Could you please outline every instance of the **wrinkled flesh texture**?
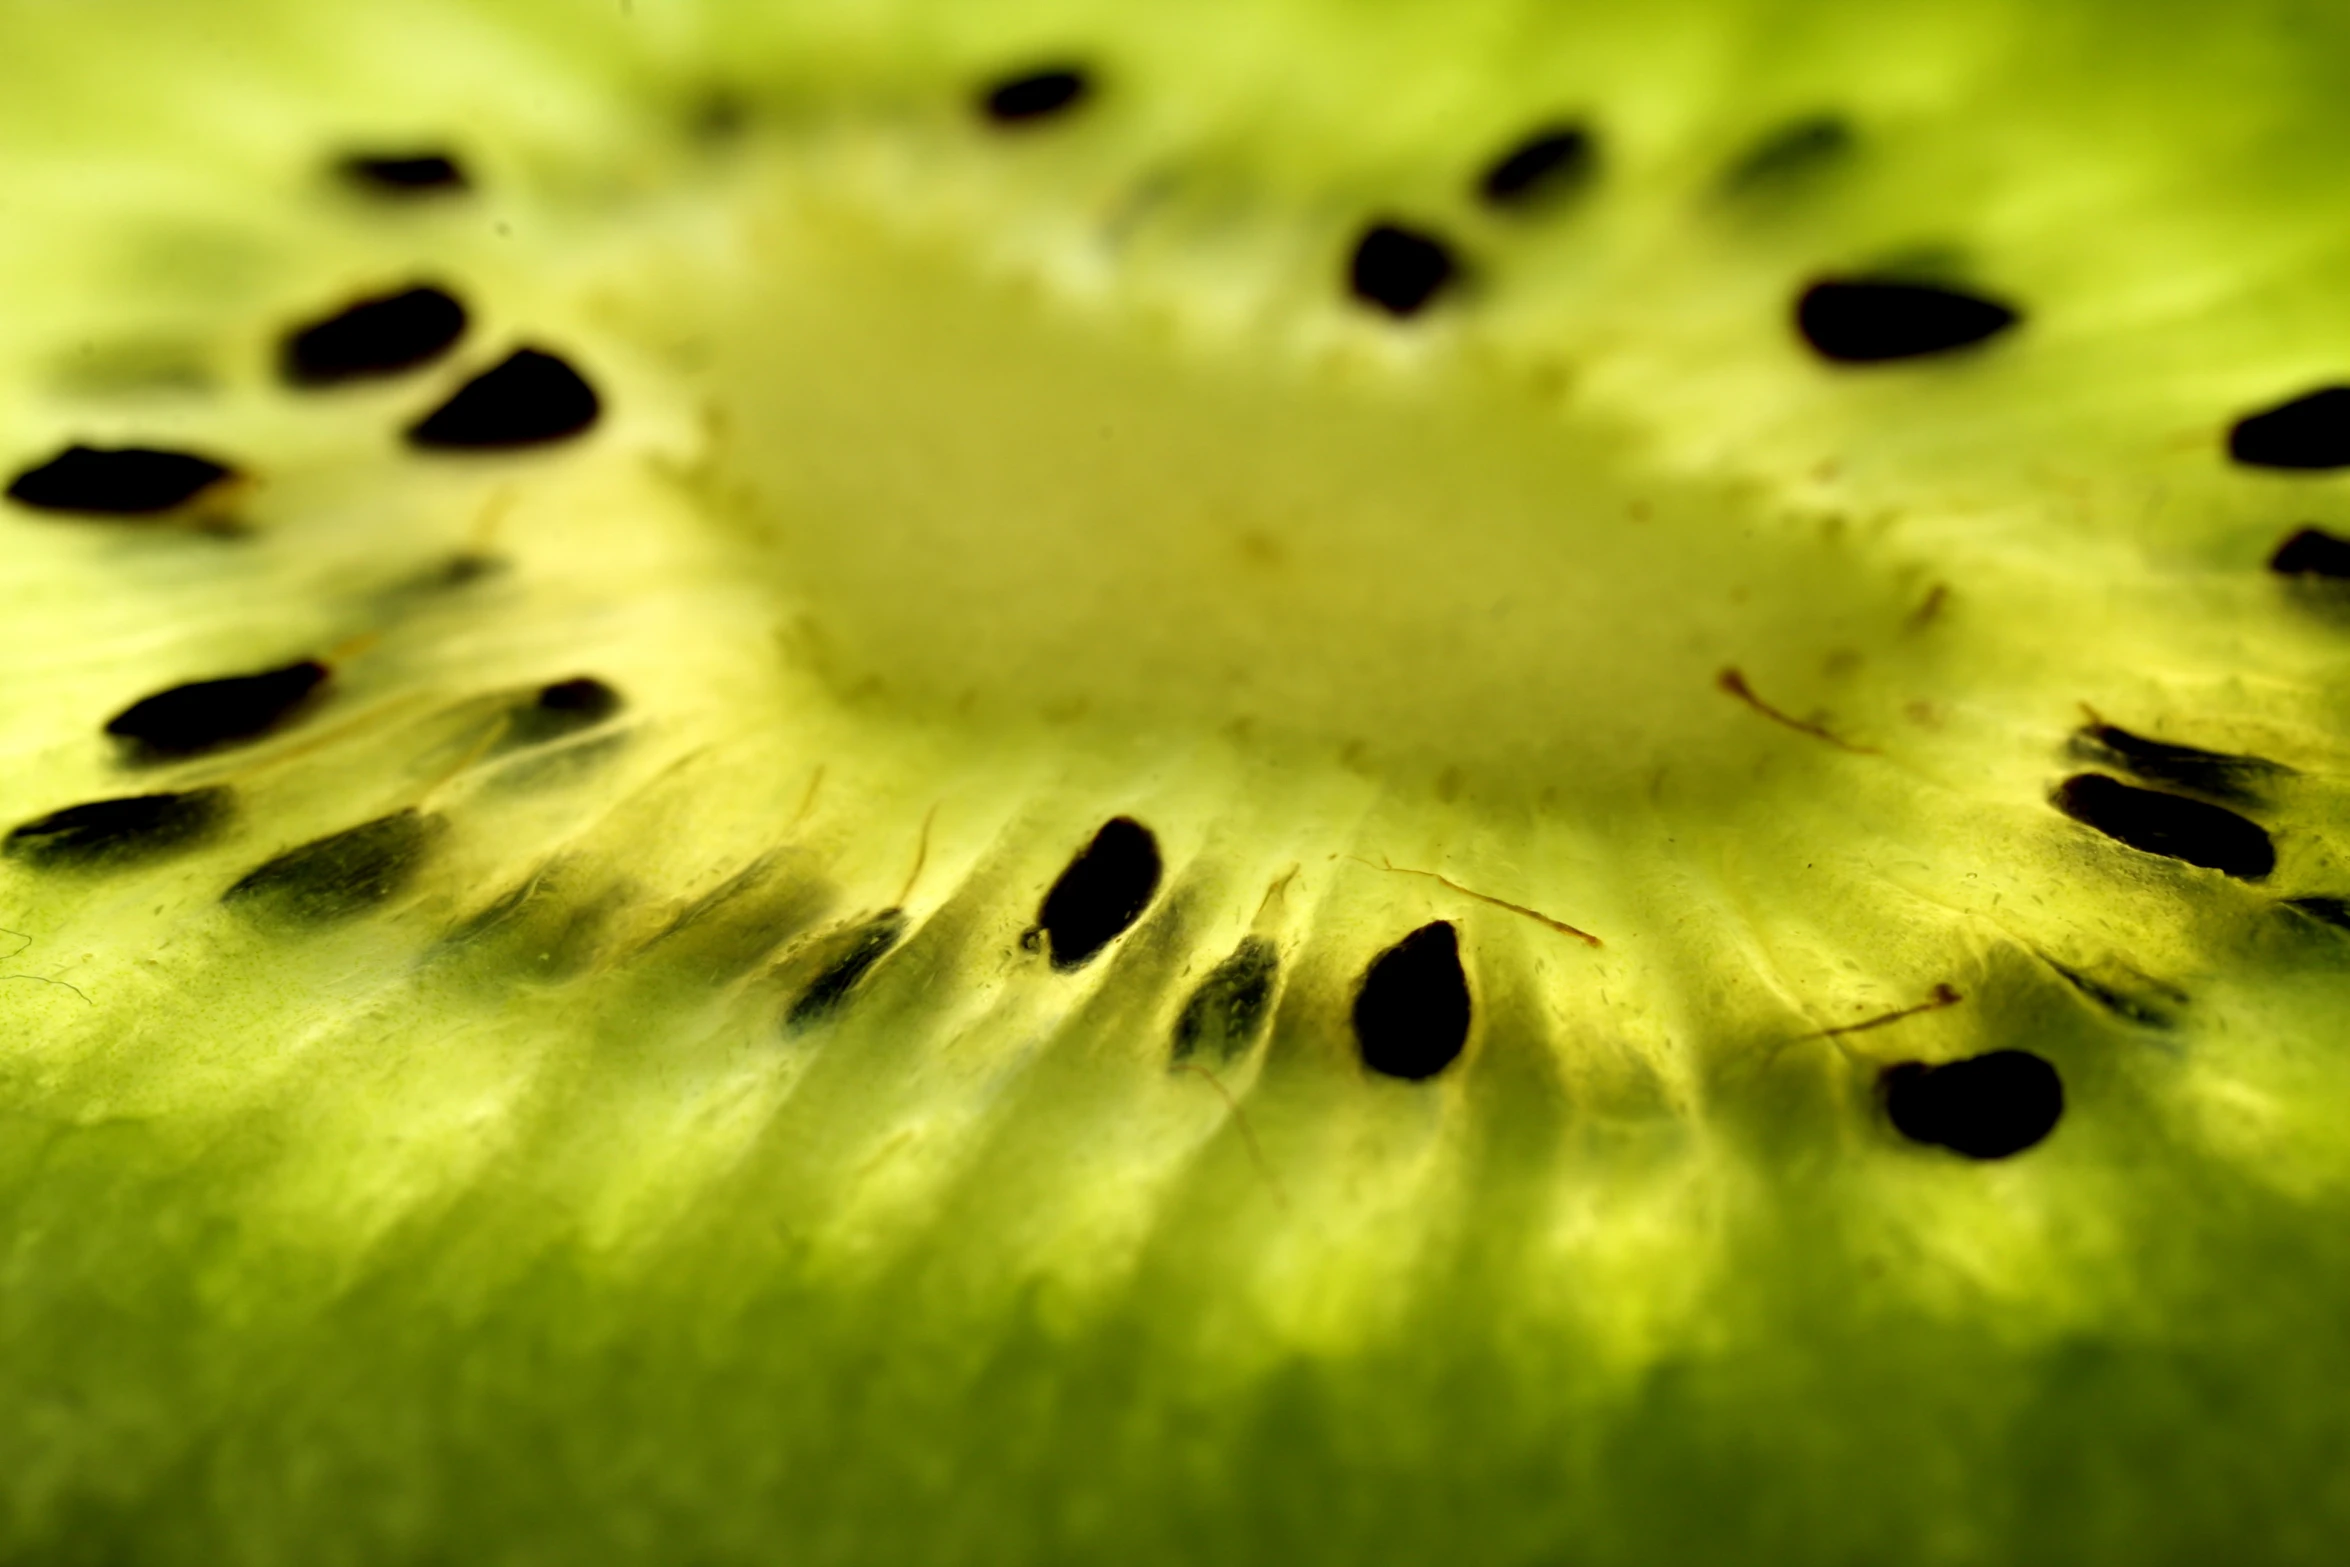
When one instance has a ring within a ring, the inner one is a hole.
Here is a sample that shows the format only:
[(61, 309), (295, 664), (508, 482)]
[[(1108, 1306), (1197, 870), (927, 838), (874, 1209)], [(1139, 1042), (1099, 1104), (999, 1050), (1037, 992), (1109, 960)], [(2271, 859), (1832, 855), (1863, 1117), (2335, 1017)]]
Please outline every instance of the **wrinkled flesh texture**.
[[(235, 826), (128, 869), (65, 878), (12, 862), (0, 1129), (0, 1554), (56, 1560), (772, 1559), (855, 1561), (2311, 1561), (2348, 1533), (2339, 1305), (2350, 1278), (2340, 933), (2278, 907), (2341, 894), (2342, 615), (2265, 562), (2295, 528), (2350, 531), (2334, 480), (2226, 460), (2231, 424), (2343, 376), (2340, 18), (2284, 8), (1237, 6), (1174, 18), (1144, 8), (291, 5), (188, 6), (6, 7), (0, 152), (11, 197), (0, 430), (26, 463), (85, 438), (217, 450), (251, 469), (241, 536), (8, 518), (7, 821), (134, 793), (236, 790)], [(2129, 846), (2051, 808), (2084, 707), (2135, 736), (2284, 766), (2256, 809), (2278, 858), (2259, 886)], [(140, 694), (346, 644), (331, 714), (127, 788), (97, 728)], [(271, 348), (307, 311), (427, 272), (463, 289), (479, 338), (446, 366), (313, 402), (276, 383)], [(2019, 304), (2025, 323), (1959, 358), (1824, 366), (1788, 325), (1810, 280), (1909, 270)], [(1904, 1141), (1878, 1102), (1882, 1069), (2016, 1047), (2054, 1064), (2066, 1117), (2044, 1144), (1992, 1164)], [(558, 350), (605, 394), (593, 432), (512, 458), (403, 451), (396, 433), (518, 343)], [(1422, 1084), (1365, 1073), (1347, 1011), (1372, 958), (1433, 921), (1455, 924), (1474, 1017), (1462, 1057)], [(1018, 945), (1075, 842), (1120, 814), (1158, 835), (1166, 888), (1133, 927), (1072, 975)], [(431, 819), (430, 842), (309, 923), (240, 919), (225, 890), (364, 823)], [(1281, 954), (1272, 1016), (1227, 1068), (1169, 1070), (1185, 998), (1252, 938)], [(1387, 211), (1445, 235), (1467, 280), (1403, 322), (1347, 298), (1346, 247)], [(1476, 171), (1561, 114), (1605, 132), (1597, 179), (1546, 215), (1478, 215)], [(503, 745), (514, 703), (584, 671), (627, 694), (626, 718), (558, 746)], [(331, 175), (347, 149), (457, 148), (471, 188), (387, 206)], [(972, 113), (983, 84), (1082, 52), (1100, 90), (1015, 136)], [(906, 927), (811, 1028), (781, 1027), (884, 909)], [(1824, 114), (1855, 132), (1796, 179), (1727, 176)]]

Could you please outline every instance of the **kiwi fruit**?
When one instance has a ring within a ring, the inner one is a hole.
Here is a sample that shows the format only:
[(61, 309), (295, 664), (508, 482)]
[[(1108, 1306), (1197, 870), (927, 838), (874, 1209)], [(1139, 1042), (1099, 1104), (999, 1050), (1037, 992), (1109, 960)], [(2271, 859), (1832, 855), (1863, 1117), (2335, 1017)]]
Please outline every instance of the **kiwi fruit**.
[(49, 1563), (2135, 1563), (2330, 1561), (2350, 1532), (2350, 1049), (2350, 416), (2345, 17), (2329, 7), (1791, 3), (878, 3), (4, 0), (0, 454), (6, 466), (0, 885), (0, 1559)]

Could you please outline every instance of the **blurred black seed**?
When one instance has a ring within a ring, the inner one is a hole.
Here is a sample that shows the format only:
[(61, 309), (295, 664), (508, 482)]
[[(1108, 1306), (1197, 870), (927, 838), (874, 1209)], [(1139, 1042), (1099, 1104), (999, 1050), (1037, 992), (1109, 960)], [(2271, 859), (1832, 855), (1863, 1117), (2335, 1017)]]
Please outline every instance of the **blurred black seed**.
[(492, 577), (507, 569), (507, 562), (498, 557), (468, 551), (451, 556), (414, 580), (417, 586), (430, 590), (459, 589)]
[(2051, 802), (2066, 815), (2130, 847), (2252, 881), (2266, 876), (2275, 868), (2275, 850), (2266, 830), (2232, 811), (2200, 800), (2132, 786), (2100, 774), (2079, 774), (2062, 782)]
[(141, 699), (110, 719), (104, 731), (124, 745), (126, 761), (160, 762), (194, 755), (264, 735), (292, 716), (330, 677), (328, 666), (315, 660), (306, 660), (253, 674), (186, 683)]
[(611, 686), (595, 678), (582, 676), (551, 683), (541, 688), (537, 694), (536, 703), (541, 710), (569, 715), (581, 722), (597, 722), (617, 711), (622, 702), (619, 695)]
[(1270, 940), (1252, 934), (1206, 976), (1188, 998), (1174, 1025), (1172, 1059), (1178, 1064), (1204, 1056), (1211, 1065), (1224, 1065), (1243, 1056), (1261, 1031), (1269, 1015), (1279, 968), (1278, 951)]
[(984, 117), (1001, 125), (1026, 124), (1064, 113), (1080, 105), (1093, 90), (1088, 72), (1074, 65), (1025, 71), (986, 86), (979, 97), (979, 108)]
[(2228, 454), (2241, 465), (2288, 470), (2328, 470), (2350, 466), (2350, 387), (2336, 385), (2317, 389), (2238, 420), (2228, 434)]
[(2350, 931), (2350, 899), (2334, 896), (2306, 896), (2285, 900), (2286, 906), (2309, 918), (2345, 931)]
[(1447, 246), (1436, 237), (1392, 223), (1382, 222), (1372, 224), (1358, 241), (1350, 257), (1348, 279), (1351, 292), (1361, 300), (1397, 317), (1411, 316), (1422, 309), (1456, 277), (1457, 266)]
[(394, 197), (459, 192), (469, 187), (470, 181), (461, 164), (451, 155), (439, 152), (417, 151), (392, 155), (354, 154), (340, 160), (336, 170), (347, 182), (370, 193)]
[(466, 383), (442, 405), (407, 430), (409, 443), (425, 449), (468, 450), (521, 447), (556, 441), (582, 432), (597, 420), (602, 406), (594, 389), (563, 358), (526, 347)]
[(231, 791), (217, 787), (179, 793), (164, 793), (100, 800), (64, 808), (20, 825), (6, 835), (5, 855), (40, 870), (85, 869), (143, 860), (201, 844), (227, 822), (234, 810)]
[(2093, 724), (2076, 733), (2071, 749), (2081, 759), (2126, 770), (2141, 780), (2169, 785), (2218, 798), (2248, 802), (2260, 800), (2267, 785), (2293, 770), (2261, 757), (2216, 752), (2152, 740), (2109, 724)]
[(1121, 816), (1106, 823), (1061, 874), (1042, 902), (1038, 922), (1054, 968), (1065, 971), (1080, 967), (1136, 922), (1155, 894), (1163, 867), (1153, 834), (1134, 820)]
[(835, 953), (789, 1009), (785, 1026), (790, 1029), (804, 1028), (831, 1016), (845, 1003), (855, 986), (901, 941), (909, 924), (903, 910), (894, 908), (883, 911), (844, 934)]
[(516, 705), (508, 714), (506, 744), (511, 747), (537, 745), (592, 728), (618, 712), (623, 704), (619, 693), (603, 681), (590, 677), (577, 677), (543, 686), (530, 701)]
[(414, 879), (446, 824), (440, 817), (408, 809), (311, 842), (281, 854), (247, 874), (223, 893), (222, 902), (260, 923), (293, 927), (330, 924), (369, 912), (403, 891)]
[(396, 292), (362, 299), (325, 318), (292, 331), (281, 346), (281, 373), (290, 384), (315, 387), (402, 371), (432, 361), (453, 346), (467, 328), (467, 314), (461, 302), (439, 287), (420, 285)]
[(6, 493), (11, 500), (37, 510), (125, 516), (157, 514), (177, 508), (234, 473), (228, 465), (194, 453), (142, 447), (96, 448), (76, 443), (47, 461), (16, 474)]
[(1371, 963), (1353, 1005), (1352, 1020), (1364, 1064), (1376, 1073), (1411, 1080), (1430, 1078), (1452, 1063), (1464, 1048), (1471, 1020), (1471, 998), (1460, 960), (1456, 928), (1445, 921), (1419, 927)]
[(1584, 127), (1557, 123), (1535, 130), (1508, 149), (1484, 170), (1477, 183), (1478, 194), (1489, 205), (1508, 208), (1525, 207), (1563, 193), (1587, 181), (1596, 170), (1596, 141)]
[(739, 137), (748, 127), (751, 117), (750, 105), (740, 93), (731, 88), (713, 88), (696, 103), (689, 117), (689, 129), (694, 136), (709, 143), (722, 143)]
[(1813, 115), (1793, 120), (1766, 133), (1724, 171), (1719, 186), (1725, 196), (1744, 196), (1775, 188), (1782, 189), (1807, 180), (1847, 158), (1858, 142), (1848, 122), (1834, 115)]
[(2054, 1067), (2039, 1057), (2021, 1050), (2000, 1050), (1939, 1065), (1909, 1062), (1886, 1069), (1881, 1080), (1888, 1116), (1897, 1131), (1913, 1141), (1945, 1147), (1973, 1159), (2005, 1158), (2038, 1144), (2056, 1127), (2064, 1109), (2064, 1087)]
[(2014, 326), (2020, 318), (2012, 307), (1981, 296), (1933, 284), (1862, 280), (1826, 280), (1809, 285), (1797, 299), (1794, 322), (1801, 335), (1822, 358), (1841, 363), (1880, 363), (1937, 355), (1978, 344)]
[(2350, 579), (2350, 541), (2315, 527), (2303, 527), (2281, 542), (2269, 559), (2268, 570), (2281, 575), (2335, 579)]

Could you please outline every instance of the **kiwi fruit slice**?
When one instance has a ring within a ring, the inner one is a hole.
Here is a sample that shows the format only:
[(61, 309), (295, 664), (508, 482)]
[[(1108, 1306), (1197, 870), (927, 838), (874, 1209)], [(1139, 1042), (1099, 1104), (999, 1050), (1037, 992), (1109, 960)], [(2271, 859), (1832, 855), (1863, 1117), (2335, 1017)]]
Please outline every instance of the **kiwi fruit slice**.
[(801, 5), (7, 0), (0, 101), (5, 807), (0, 1163), (0, 1557), (39, 1562), (2282, 1562), (2327, 1559), (2350, 1534), (2350, 1137), (2350, 870), (2341, 834), (2350, 751), (2350, 308), (2339, 285), (2342, 18), (2317, 8), (1667, 3)]

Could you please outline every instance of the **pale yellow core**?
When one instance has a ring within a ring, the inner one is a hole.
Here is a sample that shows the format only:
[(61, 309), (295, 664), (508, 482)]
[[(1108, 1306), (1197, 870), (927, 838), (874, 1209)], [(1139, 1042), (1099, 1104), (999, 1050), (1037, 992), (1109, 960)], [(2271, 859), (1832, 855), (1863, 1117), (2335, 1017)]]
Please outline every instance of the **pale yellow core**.
[(1404, 772), (1450, 770), (1502, 794), (1631, 788), (1675, 757), (1714, 772), (1788, 736), (1720, 685), (1729, 667), (1790, 713), (1823, 712), (1855, 671), (1897, 645), (1922, 584), (1827, 518), (1773, 506), (1727, 485), (1661, 474), (1623, 431), (1481, 366), (1470, 343), (1399, 356), (1389, 335), (1443, 330), (1426, 322), (1338, 321), (1326, 351), (1276, 353), (1188, 340), (1167, 320), (981, 278), (951, 251), (829, 212), (803, 221), (777, 214), (760, 236), (761, 264), (716, 366), (720, 474), (762, 538), (818, 667), (844, 691), (981, 724), (1003, 716), (1260, 737)]

